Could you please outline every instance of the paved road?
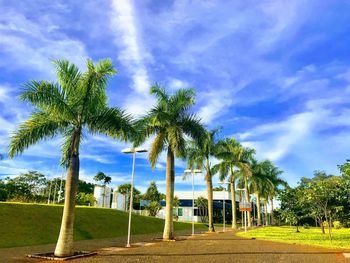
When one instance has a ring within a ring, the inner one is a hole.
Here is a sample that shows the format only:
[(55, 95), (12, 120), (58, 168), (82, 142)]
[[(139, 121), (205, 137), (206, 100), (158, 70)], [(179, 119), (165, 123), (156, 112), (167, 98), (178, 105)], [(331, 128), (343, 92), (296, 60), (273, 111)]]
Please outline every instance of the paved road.
[[(188, 263), (193, 262), (197, 263), (204, 262), (233, 262), (237, 263), (244, 262), (271, 263), (275, 262), (312, 263), (350, 262), (350, 259), (343, 258), (343, 251), (331, 250), (309, 246), (278, 243), (274, 242), (248, 239), (245, 239), (235, 236), (233, 232), (220, 233), (197, 235), (194, 237), (182, 236), (179, 241), (169, 242), (164, 242), (155, 240), (147, 242), (136, 242), (132, 248), (128, 248), (112, 246), (98, 249), (98, 255), (90, 258), (78, 259), (71, 261), (75, 263), (110, 262), (164, 262), (168, 263), (177, 262), (183, 262)], [(26, 259), (17, 257), (17, 260), (26, 260), (22, 262), (53, 262), (30, 259)], [(110, 245), (114, 244), (111, 240)]]

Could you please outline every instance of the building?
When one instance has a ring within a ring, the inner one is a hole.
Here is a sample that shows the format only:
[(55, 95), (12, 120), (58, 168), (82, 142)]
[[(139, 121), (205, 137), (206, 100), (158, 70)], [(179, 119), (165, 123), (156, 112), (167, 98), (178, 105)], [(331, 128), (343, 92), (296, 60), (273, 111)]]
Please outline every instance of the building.
[(111, 208), (119, 210), (126, 211), (128, 210), (127, 203), (128, 205), (128, 201), (126, 196), (120, 193), (118, 193), (118, 189), (114, 189), (113, 194), (112, 203)]
[[(174, 208), (174, 216), (176, 220), (183, 221), (192, 221), (193, 208), (192, 207), (192, 191), (181, 191), (174, 194), (179, 200), (179, 207)], [(231, 203), (231, 197), (230, 192), (226, 191), (213, 191), (213, 200), (214, 216), (216, 215), (222, 217), (223, 204), (223, 200), (225, 201), (225, 205), (226, 215), (228, 219), (232, 211)], [(195, 191), (194, 194), (195, 205), (194, 214), (194, 222), (206, 222), (208, 213), (206, 207), (196, 207), (196, 200), (200, 197), (207, 199), (207, 191)], [(158, 212), (158, 217), (165, 218), (165, 201), (161, 201), (162, 209)], [(237, 202), (239, 199), (238, 195), (236, 195)]]
[(95, 185), (94, 192), (94, 196), (96, 200), (96, 202), (95, 206), (100, 207), (106, 208), (110, 208), (111, 206), (111, 193), (112, 189), (109, 187), (105, 186)]

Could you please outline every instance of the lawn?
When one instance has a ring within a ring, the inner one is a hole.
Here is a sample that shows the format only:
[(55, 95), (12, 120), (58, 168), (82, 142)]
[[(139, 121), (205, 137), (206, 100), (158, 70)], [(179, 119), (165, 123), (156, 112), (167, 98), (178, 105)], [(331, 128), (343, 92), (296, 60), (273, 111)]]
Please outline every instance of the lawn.
[(310, 229), (299, 228), (300, 233), (296, 233), (296, 227), (282, 226), (284, 227), (262, 227), (251, 230), (246, 233), (244, 231), (237, 233), (237, 235), (243, 237), (274, 241), (281, 242), (297, 244), (303, 244), (312, 245), (330, 248), (337, 248), (350, 249), (350, 228), (332, 229), (333, 233), (333, 239), (331, 242), (327, 233), (328, 233), (326, 228), (326, 235), (322, 234), (320, 228), (311, 227)]
[[(59, 205), (49, 205), (6, 203), (0, 202), (0, 248), (55, 243), (58, 237), (63, 207)], [(75, 240), (96, 239), (116, 237), (127, 235), (128, 213), (116, 210), (90, 207), (76, 207), (75, 230), (74, 234)], [(132, 224), (132, 234), (144, 234), (162, 232), (164, 225), (164, 220), (145, 216), (133, 215)], [(174, 230), (191, 230), (191, 223), (186, 223), (174, 222)], [(204, 230), (207, 228), (202, 224), (197, 224), (195, 229)]]

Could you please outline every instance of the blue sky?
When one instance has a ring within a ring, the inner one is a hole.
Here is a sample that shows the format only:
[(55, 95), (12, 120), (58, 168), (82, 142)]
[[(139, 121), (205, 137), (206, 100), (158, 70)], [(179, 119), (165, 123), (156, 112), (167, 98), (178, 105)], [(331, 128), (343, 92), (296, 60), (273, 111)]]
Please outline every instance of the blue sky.
[[(195, 87), (197, 92), (197, 103), (194, 109), (209, 128), (224, 126), (220, 137), (233, 136), (245, 145), (256, 148), (258, 159), (271, 158), (284, 172), (283, 176), (289, 183), (295, 184), (301, 176), (311, 176), (314, 170), (325, 170), (338, 175), (337, 164), (343, 164), (349, 156), (350, 136), (349, 100), (350, 90), (350, 1), (303, 1), (130, 1), (126, 0), (94, 1), (53, 1), (35, 0), (12, 1), (0, 0), (0, 152), (6, 152), (9, 135), (21, 121), (25, 120), (32, 108), (16, 99), (24, 82), (31, 80), (54, 80), (55, 76), (50, 60), (61, 58), (71, 60), (83, 69), (86, 58), (90, 57), (96, 61), (103, 58), (111, 58), (118, 72), (107, 87), (111, 105), (119, 106), (139, 117), (155, 102), (149, 94), (149, 86), (156, 81), (164, 85), (171, 91), (184, 87)], [(112, 187), (129, 181), (131, 168), (131, 157), (120, 153), (121, 149), (129, 145), (100, 136), (88, 137), (81, 149), (81, 178), (89, 181), (100, 170), (112, 176)], [(32, 146), (23, 155), (12, 160), (6, 159), (0, 162), (0, 177), (16, 175), (29, 169), (38, 170), (52, 177), (62, 172), (58, 166), (60, 137)], [(156, 180), (160, 188), (164, 189), (165, 159), (162, 155), (156, 168), (152, 173), (145, 154), (137, 159), (136, 186), (143, 191), (151, 180)], [(176, 160), (176, 190), (190, 190), (190, 182), (181, 179), (185, 163)], [(203, 177), (196, 178), (197, 189), (205, 189)]]

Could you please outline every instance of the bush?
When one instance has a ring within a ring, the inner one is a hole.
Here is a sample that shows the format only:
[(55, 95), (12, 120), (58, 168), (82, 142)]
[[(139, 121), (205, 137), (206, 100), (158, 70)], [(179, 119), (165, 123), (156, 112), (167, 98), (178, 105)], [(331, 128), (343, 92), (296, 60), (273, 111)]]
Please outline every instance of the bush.
[(305, 223), (303, 226), (304, 229), (310, 229), (310, 228), (309, 224)]
[(328, 228), (329, 225), (327, 221), (324, 221), (323, 224), (323, 226)]
[(342, 225), (340, 221), (334, 221), (333, 224), (334, 228), (337, 229), (341, 229), (342, 227)]

